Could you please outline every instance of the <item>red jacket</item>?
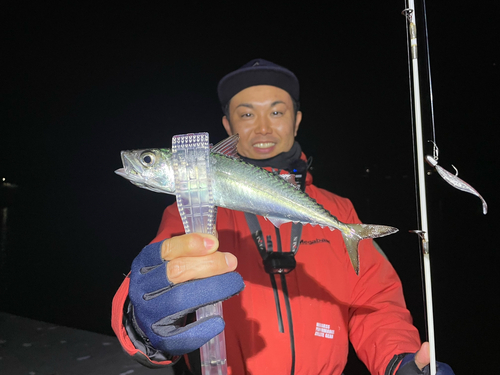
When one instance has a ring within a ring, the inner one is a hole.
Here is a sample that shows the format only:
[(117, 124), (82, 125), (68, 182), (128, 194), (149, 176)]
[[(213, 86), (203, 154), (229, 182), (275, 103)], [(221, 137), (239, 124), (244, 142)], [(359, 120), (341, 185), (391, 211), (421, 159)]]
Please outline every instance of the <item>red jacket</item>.
[[(309, 225), (304, 225), (300, 249), (296, 255), (297, 267), (285, 276), (291, 310), (295, 350), (295, 374), (341, 374), (346, 364), (348, 352), (348, 339), (352, 342), (358, 356), (366, 365), (372, 374), (383, 375), (391, 359), (397, 354), (417, 351), (420, 347), (419, 335), (405, 306), (401, 283), (391, 264), (376, 250), (371, 240), (362, 240), (359, 247), (360, 269), (359, 276), (354, 272), (340, 232)], [(288, 316), (280, 276), (275, 276), (284, 328), (283, 334), (278, 330), (278, 315), (270, 275), (264, 271), (263, 263), (252, 237), (243, 212), (218, 208), (217, 227), (221, 250), (232, 252), (238, 259), (238, 270), (247, 285), (241, 293), (223, 303), (228, 370), (230, 374), (290, 374), (292, 361)], [(360, 223), (357, 215), (350, 201), (312, 185), (312, 178), (308, 173), (306, 192), (344, 223)], [(125, 350), (132, 355), (141, 355), (133, 346), (122, 325), (123, 305), (128, 293), (128, 277), (118, 291), (113, 302), (113, 328)], [(175, 203), (165, 210), (155, 242), (185, 233)], [(283, 252), (290, 250), (291, 224), (285, 224), (280, 229)], [(274, 245), (276, 241), (275, 227), (260, 216), (259, 221), (265, 238), (271, 234)]]

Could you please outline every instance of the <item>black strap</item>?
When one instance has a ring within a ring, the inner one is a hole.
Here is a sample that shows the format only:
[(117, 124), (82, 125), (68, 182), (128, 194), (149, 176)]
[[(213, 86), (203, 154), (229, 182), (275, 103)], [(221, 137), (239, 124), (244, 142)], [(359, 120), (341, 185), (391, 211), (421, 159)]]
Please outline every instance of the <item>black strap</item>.
[[(256, 215), (249, 213), (245, 213), (245, 217), (255, 243), (257, 248), (263, 259), (267, 258), (269, 252), (272, 251), (272, 243), (270, 249), (269, 247), (271, 236), (269, 235), (267, 236), (266, 241), (268, 246), (266, 246), (261, 228)], [(291, 253), (295, 254), (298, 250), (300, 243), (302, 231), (302, 224), (298, 223), (293, 223), (292, 228), (290, 250)], [(280, 249), (277, 251), (282, 252), (282, 250)]]
[(270, 235), (268, 235), (264, 243), (264, 236), (256, 215), (248, 213), (244, 214), (255, 244), (263, 260), (264, 266), (267, 273), (274, 274), (289, 273), (295, 268), (296, 262), (294, 257), (298, 250), (300, 243), (302, 228), (302, 224), (293, 224), (292, 228), (291, 239), (290, 252), (282, 252), (280, 233), (277, 227), (276, 229), (277, 243), (277, 251), (273, 251), (273, 246)]
[[(264, 237), (259, 223), (256, 215), (245, 212), (244, 214), (255, 244), (263, 260), (267, 259), (267, 254), (266, 245), (264, 242)], [(270, 242), (270, 236), (268, 236), (267, 241)], [(272, 243), (271, 246), (272, 248)]]

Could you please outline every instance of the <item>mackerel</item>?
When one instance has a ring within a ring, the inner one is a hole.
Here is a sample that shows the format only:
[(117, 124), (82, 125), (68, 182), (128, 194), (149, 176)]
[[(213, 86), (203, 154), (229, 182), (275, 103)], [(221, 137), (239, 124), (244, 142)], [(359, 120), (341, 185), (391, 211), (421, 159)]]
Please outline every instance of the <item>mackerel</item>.
[[(333, 230), (338, 229), (342, 235), (352, 264), (356, 273), (359, 274), (358, 244), (360, 240), (385, 236), (397, 232), (397, 228), (381, 225), (359, 224), (347, 224), (340, 221), (314, 199), (277, 175), (239, 159), (235, 150), (240, 136), (234, 135), (212, 147), (210, 155), (211, 186), (215, 205), (233, 210), (246, 212), (262, 216), (278, 227), (287, 222), (315, 225)], [(175, 186), (172, 149), (149, 149), (121, 151), (123, 167), (114, 172), (138, 186), (156, 192), (175, 194)]]

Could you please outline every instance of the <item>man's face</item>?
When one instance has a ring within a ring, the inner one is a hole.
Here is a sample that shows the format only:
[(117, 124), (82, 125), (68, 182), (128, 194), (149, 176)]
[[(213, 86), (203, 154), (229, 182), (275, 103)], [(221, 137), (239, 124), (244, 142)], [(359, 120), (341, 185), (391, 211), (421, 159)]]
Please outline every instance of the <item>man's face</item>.
[(291, 96), (286, 91), (274, 86), (261, 85), (247, 88), (241, 91), (231, 99), (229, 107), (229, 120), (225, 115), (222, 121), (228, 135), (239, 134), (240, 139), (237, 148), (240, 155), (253, 159), (266, 159), (290, 150), (293, 144), (302, 116), (300, 110), (295, 117)]

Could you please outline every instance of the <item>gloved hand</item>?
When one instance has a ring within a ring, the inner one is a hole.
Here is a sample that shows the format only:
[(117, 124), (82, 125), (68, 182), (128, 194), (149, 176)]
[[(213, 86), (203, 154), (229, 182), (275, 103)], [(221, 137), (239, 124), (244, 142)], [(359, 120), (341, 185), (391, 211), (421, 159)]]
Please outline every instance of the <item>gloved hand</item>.
[(134, 260), (131, 268), (129, 294), (133, 308), (130, 315), (135, 328), (141, 336), (147, 338), (154, 348), (172, 355), (184, 354), (195, 350), (220, 333), (224, 328), (224, 322), (221, 316), (206, 317), (183, 327), (185, 316), (203, 306), (227, 299), (238, 293), (245, 287), (240, 275), (235, 272), (224, 273), (220, 275), (173, 284), (167, 277), (167, 267), (168, 261), (164, 261), (161, 256), (161, 248), (162, 242), (147, 245)]
[[(416, 353), (413, 354), (407, 354), (402, 360), (398, 370), (395, 375), (426, 375), (430, 374), (430, 369), (429, 365), (425, 366), (421, 371), (415, 361), (415, 357)], [(440, 362), (436, 362), (437, 368), (436, 375), (455, 375), (453, 371), (449, 365)]]

